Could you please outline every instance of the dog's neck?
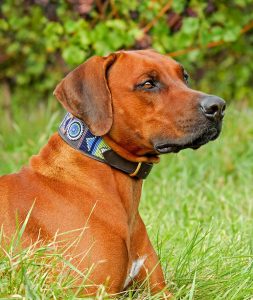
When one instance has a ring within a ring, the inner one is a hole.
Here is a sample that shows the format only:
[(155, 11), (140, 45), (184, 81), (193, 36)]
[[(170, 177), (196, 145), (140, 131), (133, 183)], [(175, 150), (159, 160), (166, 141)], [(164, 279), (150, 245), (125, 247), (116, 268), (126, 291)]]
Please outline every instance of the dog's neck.
[[(137, 180), (114, 168), (112, 168), (107, 164), (94, 160), (74, 149), (64, 142), (57, 132), (50, 139), (48, 143), (43, 147), (38, 155), (32, 156), (29, 169), (38, 176), (42, 176), (44, 179), (48, 178), (50, 182), (54, 182), (55, 186), (62, 185), (64, 186), (66, 191), (71, 195), (71, 191), (80, 191), (80, 195), (83, 195), (84, 201), (87, 190), (92, 193), (95, 192), (97, 185), (106, 193), (99, 198), (98, 201), (104, 201), (103, 198), (107, 195), (106, 201), (111, 202), (110, 196), (112, 193), (116, 193), (125, 209), (129, 219), (129, 225), (131, 224), (133, 215), (137, 211), (140, 199), (143, 180)], [(87, 182), (91, 183), (91, 187), (87, 187)], [(71, 196), (69, 201), (72, 201)]]
[(152, 168), (153, 164), (149, 162), (146, 162), (147, 158), (143, 157), (136, 157), (130, 153), (123, 149), (118, 145), (108, 136), (103, 137), (94, 135), (89, 129), (87, 125), (81, 120), (69, 113), (67, 113), (64, 118), (59, 128), (59, 134), (65, 142), (75, 149), (79, 151), (85, 155), (91, 158), (110, 165), (110, 166), (119, 170), (127, 174), (131, 177), (134, 177), (140, 179), (145, 179), (148, 175)]

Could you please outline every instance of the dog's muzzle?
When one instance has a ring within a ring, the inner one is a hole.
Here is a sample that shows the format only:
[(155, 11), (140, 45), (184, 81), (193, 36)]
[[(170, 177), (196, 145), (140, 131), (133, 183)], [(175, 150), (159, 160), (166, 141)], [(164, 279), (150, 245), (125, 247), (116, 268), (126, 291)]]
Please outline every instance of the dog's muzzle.
[(154, 143), (154, 147), (157, 153), (161, 154), (170, 153), (176, 153), (186, 148), (197, 149), (208, 142), (216, 139), (219, 135), (221, 131), (222, 125), (222, 120), (225, 114), (226, 104), (224, 100), (218, 97), (210, 95), (208, 95), (201, 98), (199, 104), (200, 115), (201, 121), (201, 125), (198, 121), (198, 125), (193, 126), (192, 132), (186, 135), (185, 137), (177, 139), (165, 139), (158, 141)]

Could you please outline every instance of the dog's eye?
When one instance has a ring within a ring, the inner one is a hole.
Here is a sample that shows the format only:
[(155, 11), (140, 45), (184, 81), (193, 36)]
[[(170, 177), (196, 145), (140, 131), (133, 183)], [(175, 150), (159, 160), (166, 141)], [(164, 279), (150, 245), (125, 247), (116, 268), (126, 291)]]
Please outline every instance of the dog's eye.
[(152, 92), (156, 92), (159, 91), (160, 87), (160, 83), (157, 80), (153, 79), (150, 78), (150, 79), (143, 80), (143, 81), (135, 85), (137, 86), (133, 87), (137, 90), (147, 91), (148, 93), (148, 91)]
[(149, 80), (145, 81), (142, 85), (143, 88), (147, 89), (151, 89), (155, 87), (156, 85), (154, 81), (152, 80)]
[(183, 72), (183, 76), (186, 83), (187, 85), (189, 82), (189, 77), (188, 73), (184, 70)]

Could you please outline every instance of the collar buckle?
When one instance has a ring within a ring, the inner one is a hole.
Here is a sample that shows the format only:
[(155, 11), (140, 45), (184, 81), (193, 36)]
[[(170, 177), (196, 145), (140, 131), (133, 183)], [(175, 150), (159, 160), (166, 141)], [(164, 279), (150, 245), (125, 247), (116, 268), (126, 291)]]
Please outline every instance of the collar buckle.
[(139, 162), (135, 170), (135, 171), (128, 175), (131, 177), (135, 177), (138, 173), (142, 165), (142, 162)]

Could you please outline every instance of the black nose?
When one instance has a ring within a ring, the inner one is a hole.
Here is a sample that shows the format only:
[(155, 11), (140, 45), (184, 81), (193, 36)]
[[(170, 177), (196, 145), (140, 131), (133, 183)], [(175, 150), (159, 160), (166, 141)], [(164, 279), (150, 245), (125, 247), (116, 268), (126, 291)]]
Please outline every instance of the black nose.
[(200, 105), (201, 109), (204, 114), (208, 119), (218, 121), (222, 120), (222, 119), (224, 116), (225, 112), (226, 104), (224, 100), (216, 96), (206, 96), (201, 100)]

